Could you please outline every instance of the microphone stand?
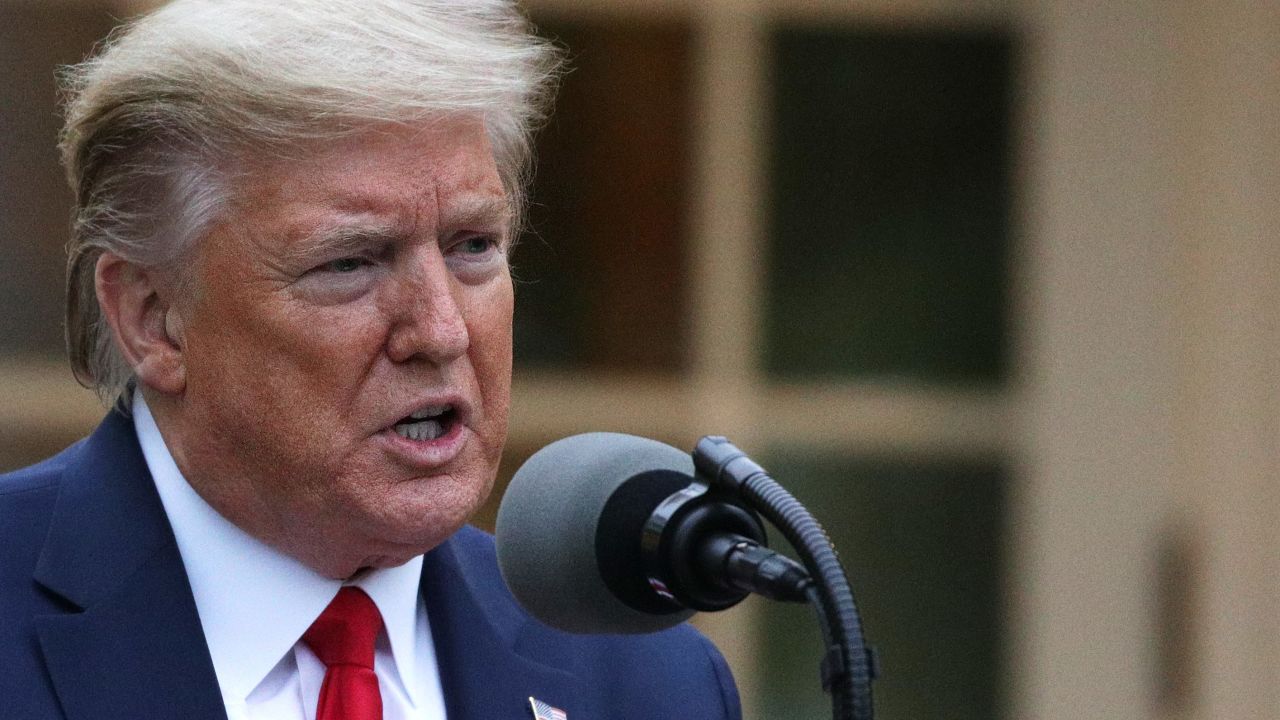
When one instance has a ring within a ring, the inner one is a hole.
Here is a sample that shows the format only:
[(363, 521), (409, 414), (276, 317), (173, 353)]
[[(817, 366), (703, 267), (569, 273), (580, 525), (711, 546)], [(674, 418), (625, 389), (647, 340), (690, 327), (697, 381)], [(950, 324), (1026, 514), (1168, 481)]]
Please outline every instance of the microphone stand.
[(740, 498), (778, 529), (795, 549), (811, 580), (803, 590), (818, 619), (826, 649), (820, 665), (823, 690), (831, 694), (833, 715), (836, 720), (873, 720), (871, 683), (878, 673), (876, 658), (865, 644), (859, 615), (848, 580), (836, 554), (822, 527), (806, 509), (760, 467), (724, 437), (708, 436), (700, 440), (692, 454), (696, 471), (710, 486), (724, 490)]

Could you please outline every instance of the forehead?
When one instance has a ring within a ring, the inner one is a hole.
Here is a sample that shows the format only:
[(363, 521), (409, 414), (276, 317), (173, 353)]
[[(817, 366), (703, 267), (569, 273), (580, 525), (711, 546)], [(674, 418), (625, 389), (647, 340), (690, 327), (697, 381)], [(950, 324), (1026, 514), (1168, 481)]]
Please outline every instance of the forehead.
[(421, 127), (380, 126), (332, 141), (310, 143), (291, 157), (253, 163), (238, 185), (237, 204), (245, 216), (287, 225), (290, 234), (306, 234), (318, 224), (332, 223), (348, 216), (376, 216), (385, 221), (426, 227), (451, 222), (455, 216), (510, 215), (510, 209), (483, 124), (478, 120), (448, 120)]

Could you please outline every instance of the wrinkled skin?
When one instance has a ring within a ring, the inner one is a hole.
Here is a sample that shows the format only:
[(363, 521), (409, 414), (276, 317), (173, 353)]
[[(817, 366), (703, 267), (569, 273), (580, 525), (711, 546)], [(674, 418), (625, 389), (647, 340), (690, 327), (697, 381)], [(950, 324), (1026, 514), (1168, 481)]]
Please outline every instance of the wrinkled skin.
[[(455, 120), (419, 128), (378, 128), (291, 158), (251, 167), (236, 189), (237, 203), (197, 249), (192, 295), (168, 297), (159, 281), (151, 305), (137, 312), (142, 334), (159, 347), (155, 363), (135, 362), (149, 404), (180, 469), (197, 492), (234, 524), (330, 577), (347, 577), (362, 568), (398, 565), (442, 542), (465, 522), (490, 492), (506, 434), (510, 390), (513, 292), (508, 263), (510, 210), (483, 126), (476, 120)], [(428, 442), (403, 440), (389, 428), (424, 404), (455, 403), (458, 426), (449, 438)]]

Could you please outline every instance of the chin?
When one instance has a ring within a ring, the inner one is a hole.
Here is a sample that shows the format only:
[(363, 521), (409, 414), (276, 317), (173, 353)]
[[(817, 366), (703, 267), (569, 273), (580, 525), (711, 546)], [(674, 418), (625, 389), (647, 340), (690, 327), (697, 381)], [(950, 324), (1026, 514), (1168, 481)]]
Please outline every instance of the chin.
[(360, 570), (367, 569), (381, 569), (398, 567), (405, 564), (418, 555), (416, 552), (415, 554), (403, 556), (395, 555), (380, 555), (367, 558), (364, 562), (360, 563)]
[(380, 517), (381, 532), (376, 535), (393, 543), (414, 545), (428, 550), (443, 542), (469, 521), (491, 492), (492, 483), (467, 482), (453, 476), (443, 482), (439, 477), (429, 479), (412, 491), (401, 495)]
[(389, 548), (382, 547), (375, 550), (357, 555), (330, 556), (309, 564), (324, 575), (336, 579), (350, 579), (367, 570), (398, 567), (427, 552), (418, 548), (400, 547)]
[(383, 524), (372, 536), (378, 540), (370, 547), (369, 557), (385, 557), (402, 563), (415, 556), (428, 552), (444, 542), (466, 523), (470, 516), (470, 512), (440, 512), (438, 508), (420, 514), (409, 522), (393, 521)]

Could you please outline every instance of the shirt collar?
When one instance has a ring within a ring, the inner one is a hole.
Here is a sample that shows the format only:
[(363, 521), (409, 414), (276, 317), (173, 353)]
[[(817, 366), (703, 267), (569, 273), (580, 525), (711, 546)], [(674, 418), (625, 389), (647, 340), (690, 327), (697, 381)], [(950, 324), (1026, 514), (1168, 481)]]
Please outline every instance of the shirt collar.
[(192, 489), (180, 472), (140, 392), (135, 392), (133, 404), (134, 424), (144, 456), (175, 535), (224, 700), (239, 706), (295, 644), (345, 583), (362, 588), (376, 604), (382, 616), (400, 683), (407, 690), (411, 703), (418, 704), (416, 676), (417, 641), (425, 635), (417, 628), (422, 555), (398, 567), (371, 570), (347, 583), (322, 576), (295, 559), (256, 539), (222, 516)]

